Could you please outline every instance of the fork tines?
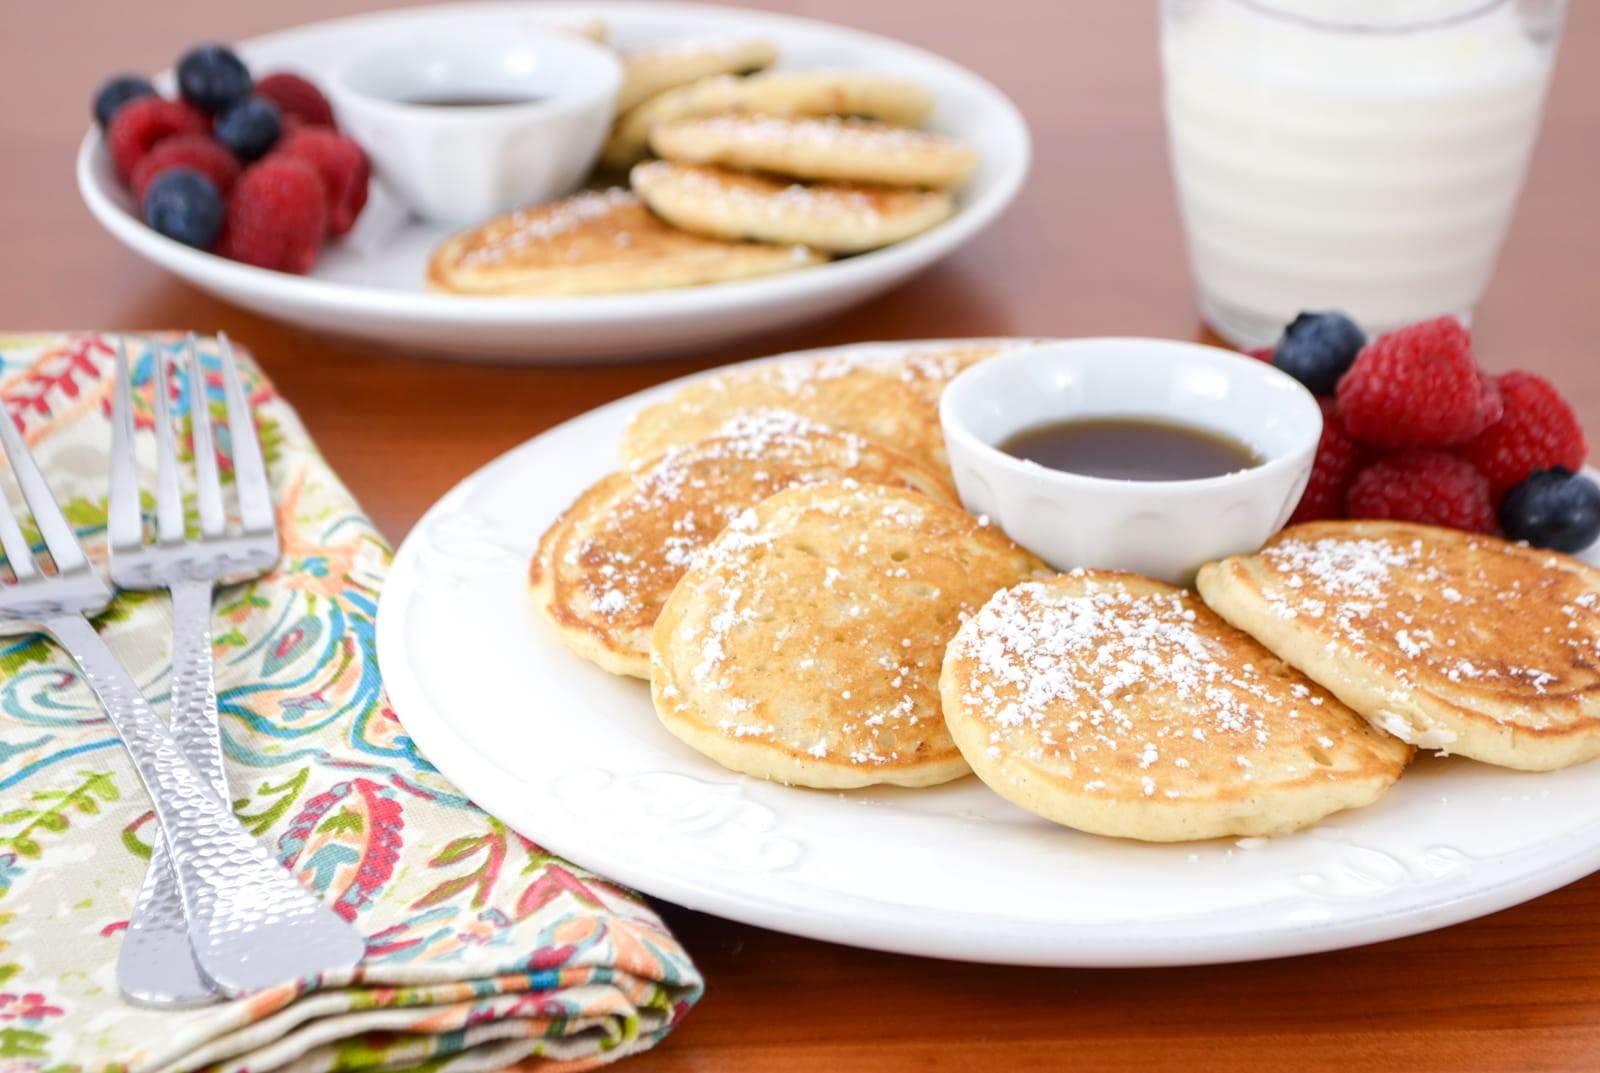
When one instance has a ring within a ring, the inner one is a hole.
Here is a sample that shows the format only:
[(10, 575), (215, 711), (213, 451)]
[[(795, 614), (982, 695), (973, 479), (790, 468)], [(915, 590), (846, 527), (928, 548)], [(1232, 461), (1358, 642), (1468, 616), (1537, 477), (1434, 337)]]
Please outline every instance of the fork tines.
[[(264, 459), (231, 344), (224, 334), (218, 333), (217, 346), (240, 526), (246, 535), (269, 535), (275, 532), (273, 508)], [(215, 539), (226, 535), (227, 518), (203, 360), (192, 332), (183, 341), (176, 361), (185, 366), (194, 461), (196, 511), (201, 539)], [(130, 365), (124, 343), (119, 339), (113, 413), (112, 475), (108, 511), (108, 535), (113, 548), (132, 549), (143, 544), (143, 527), (134, 452), (134, 423)], [(159, 342), (151, 346), (154, 369), (153, 409), (157, 448), (156, 501), (156, 538), (162, 546), (184, 542), (185, 524), (170, 389), (167, 351)]]
[[(9, 411), (0, 407), (0, 441), (26, 503), (58, 573), (63, 575), (88, 568), (88, 561), (71, 525), (61, 511)], [(22, 531), (11, 506), (4, 496), (0, 496), (0, 542), (17, 581), (28, 580), (38, 575), (31, 548)]]

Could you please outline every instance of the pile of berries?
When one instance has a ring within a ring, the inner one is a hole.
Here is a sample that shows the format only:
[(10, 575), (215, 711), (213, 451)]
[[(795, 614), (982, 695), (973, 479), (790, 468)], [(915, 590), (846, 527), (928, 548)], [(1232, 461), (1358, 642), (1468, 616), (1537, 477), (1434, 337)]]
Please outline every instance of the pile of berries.
[(1385, 334), (1369, 342), (1351, 319), (1337, 312), (1300, 313), (1274, 348), (1251, 352), (1296, 378), (1320, 398), (1325, 423), (1310, 481), (1292, 521), (1338, 518), (1391, 518), (1504, 535), (1540, 547), (1577, 552), (1600, 538), (1600, 488), (1580, 472), (1587, 453), (1583, 432), (1571, 407), (1549, 380), (1524, 371), (1489, 377), (1476, 364), (1469, 331), (1453, 317), (1442, 317)]
[(297, 75), (280, 71), (255, 80), (241, 58), (224, 46), (209, 43), (186, 52), (177, 65), (178, 100), (163, 98), (148, 80), (127, 74), (112, 78), (95, 94), (93, 109), (118, 176), (126, 183), (146, 223), (166, 237), (256, 266), (303, 274), (311, 268), (327, 239), (349, 232), (366, 201), (370, 165), (358, 144), (338, 132), (331, 107), (316, 85)]

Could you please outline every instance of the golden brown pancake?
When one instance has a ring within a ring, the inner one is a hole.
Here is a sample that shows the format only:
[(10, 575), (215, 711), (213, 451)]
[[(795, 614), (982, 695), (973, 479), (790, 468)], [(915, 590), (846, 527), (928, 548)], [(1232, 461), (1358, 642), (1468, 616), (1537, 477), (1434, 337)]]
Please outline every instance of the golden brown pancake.
[(955, 741), (978, 776), (1001, 796), (1045, 818), (1091, 833), (1154, 841), (1283, 834), (1376, 799), (1399, 777), (1411, 754), (1410, 747), (1372, 728), (1343, 704), (1207, 609), (1193, 593), (1129, 574), (1081, 570), (1046, 581), (1025, 583), (997, 594), (964, 625), (946, 653), (941, 682), (944, 715)]
[(945, 192), (857, 183), (801, 183), (718, 167), (650, 161), (636, 165), (629, 176), (632, 188), (660, 217), (685, 230), (725, 239), (801, 245), (835, 254), (857, 253), (885, 246), (919, 234), (948, 218), (954, 210), (954, 200)]
[(427, 279), (430, 289), (463, 294), (534, 296), (564, 296), (653, 290), (727, 281), (789, 271), (821, 262), (826, 257), (802, 247), (726, 241), (683, 232), (662, 221), (627, 190), (585, 192), (502, 216), (441, 243), (430, 260)]
[(942, 188), (958, 185), (969, 177), (977, 164), (976, 154), (966, 145), (944, 135), (862, 120), (828, 117), (779, 117), (729, 114), (667, 121), (652, 126), (649, 136), (651, 150), (665, 159), (692, 164), (714, 164), (757, 170), (800, 179), (857, 182)]
[(870, 485), (816, 484), (781, 491), (738, 517), (696, 561), (674, 590), (655, 625), (652, 642), (652, 693), (658, 716), (670, 732), (721, 765), (749, 775), (795, 785), (840, 789), (883, 783), (919, 787), (959, 777), (968, 771), (939, 714), (938, 674), (945, 645), (967, 615), (999, 588), (1043, 570), (1042, 564), (991, 527), (952, 506), (910, 491)]
[(908, 127), (920, 126), (932, 109), (932, 96), (926, 89), (908, 80), (863, 72), (822, 70), (764, 72), (746, 77), (724, 75), (706, 79), (653, 96), (619, 118), (602, 156), (603, 166), (620, 172), (648, 155), (649, 130), (659, 122), (733, 112), (772, 116), (829, 115), (864, 117)]
[(713, 76), (758, 71), (776, 62), (779, 52), (773, 43), (760, 38), (723, 36), (689, 39), (631, 51), (623, 55), (623, 79), (616, 104), (618, 114), (625, 113), (657, 94)]
[(1453, 530), (1388, 521), (1315, 522), (1289, 528), (1254, 555), (1234, 557), (1202, 568), (1197, 585), (1211, 607), (1383, 729), (1408, 741), (1506, 767), (1535, 770), (1559, 768), (1600, 756), (1600, 570), (1569, 556)]
[(803, 356), (739, 368), (689, 382), (665, 400), (639, 412), (626, 429), (621, 447), (623, 459), (631, 461), (655, 455), (668, 446), (701, 439), (733, 415), (782, 408), (830, 426), (851, 431), (930, 464), (948, 478), (949, 471), (938, 414), (939, 397), (948, 382), (969, 366), (1023, 341), (974, 341), (952, 344), (910, 344)]
[(711, 438), (674, 449), (605, 477), (581, 495), (544, 535), (529, 572), (538, 606), (569, 647), (613, 673), (649, 678), (650, 631), (663, 604), (682, 575), (730, 520), (774, 493), (797, 484), (846, 481), (900, 485), (952, 504), (955, 496), (937, 474), (907, 457), (857, 437), (783, 412), (734, 417)]

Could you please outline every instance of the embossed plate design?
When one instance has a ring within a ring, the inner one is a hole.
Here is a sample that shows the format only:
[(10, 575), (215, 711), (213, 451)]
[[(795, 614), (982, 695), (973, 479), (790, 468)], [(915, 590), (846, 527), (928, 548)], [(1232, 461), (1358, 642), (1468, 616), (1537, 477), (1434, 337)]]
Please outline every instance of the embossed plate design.
[[(958, 137), (978, 149), (979, 169), (957, 194), (957, 211), (947, 222), (893, 246), (814, 268), (754, 280), (654, 292), (562, 298), (483, 297), (429, 293), (424, 288), (424, 269), (431, 250), (454, 229), (411, 220), (375, 183), (373, 196), (351, 236), (329, 246), (309, 275), (299, 276), (256, 268), (181, 245), (145, 227), (115, 176), (98, 130), (90, 128), (80, 145), (75, 169), (80, 194), (99, 223), (142, 259), (236, 305), (315, 330), (420, 348), (424, 354), (533, 364), (594, 363), (697, 348), (811, 321), (867, 300), (949, 255), (993, 222), (1013, 199), (1028, 172), (1031, 152), (1027, 126), (1012, 102), (985, 79), (946, 59), (884, 37), (824, 22), (722, 5), (578, 0), (558, 3), (496, 2), (399, 9), (315, 23), (237, 43), (242, 56), (259, 71), (286, 67), (324, 81), (352, 56), (388, 39), (406, 40), (475, 29), (504, 34), (599, 17), (619, 47), (734, 34), (767, 36), (779, 46), (781, 68), (851, 68), (908, 77), (930, 88), (937, 104), (929, 127)], [(170, 71), (156, 81), (171, 89)]]
[(671, 737), (655, 721), (645, 683), (610, 676), (571, 654), (539, 622), (525, 593), (524, 572), (538, 535), (580, 490), (616, 465), (616, 443), (628, 415), (676, 387), (669, 383), (591, 412), (525, 443), (466, 479), (434, 506), (405, 539), (382, 597), (377, 636), (381, 667), (400, 718), (428, 758), (479, 804), (554, 852), (662, 899), (726, 917), (813, 938), (914, 954), (1005, 963), (1088, 966), (1172, 965), (1285, 956), (1363, 944), (1441, 927), (1527, 900), (1600, 868), (1600, 762), (1547, 774), (1519, 774), (1460, 760), (1421, 759), (1382, 801), (1297, 834), (1257, 844), (1142, 845), (1087, 836), (1048, 824), (1004, 802), (972, 778), (932, 789), (834, 793), (786, 788), (726, 772)]

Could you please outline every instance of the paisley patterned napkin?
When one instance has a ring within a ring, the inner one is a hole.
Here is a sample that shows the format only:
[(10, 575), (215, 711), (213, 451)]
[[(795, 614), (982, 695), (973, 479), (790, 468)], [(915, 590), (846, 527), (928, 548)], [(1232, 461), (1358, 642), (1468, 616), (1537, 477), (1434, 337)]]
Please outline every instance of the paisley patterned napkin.
[[(581, 1069), (648, 1047), (667, 1033), (702, 992), (698, 972), (652, 910), (636, 895), (553, 857), (473, 806), (419, 755), (386, 701), (373, 653), (374, 614), (390, 551), (318, 453), (295, 415), (247, 359), (245, 366), (278, 499), (284, 556), (275, 574), (219, 593), (213, 622), (221, 717), (236, 814), (369, 940), (367, 959), (354, 977), (280, 988), (242, 1000), (189, 1011), (148, 1011), (121, 1001), (113, 978), (117, 948), (156, 835), (146, 797), (95, 699), (62, 653), (38, 637), (0, 638), (0, 1073), (211, 1070), (312, 1073), (416, 1067), (452, 1073), (502, 1069), (543, 1058)], [(114, 339), (99, 335), (0, 337), (0, 392), (92, 555), (102, 555)], [(101, 631), (160, 709), (167, 689), (170, 611), (163, 594), (126, 594), (101, 618)], [(148, 423), (152, 364), (144, 344), (132, 346), (142, 423)], [(221, 416), (220, 381), (204, 386)], [(144, 458), (142, 478), (150, 489), (153, 459)]]

